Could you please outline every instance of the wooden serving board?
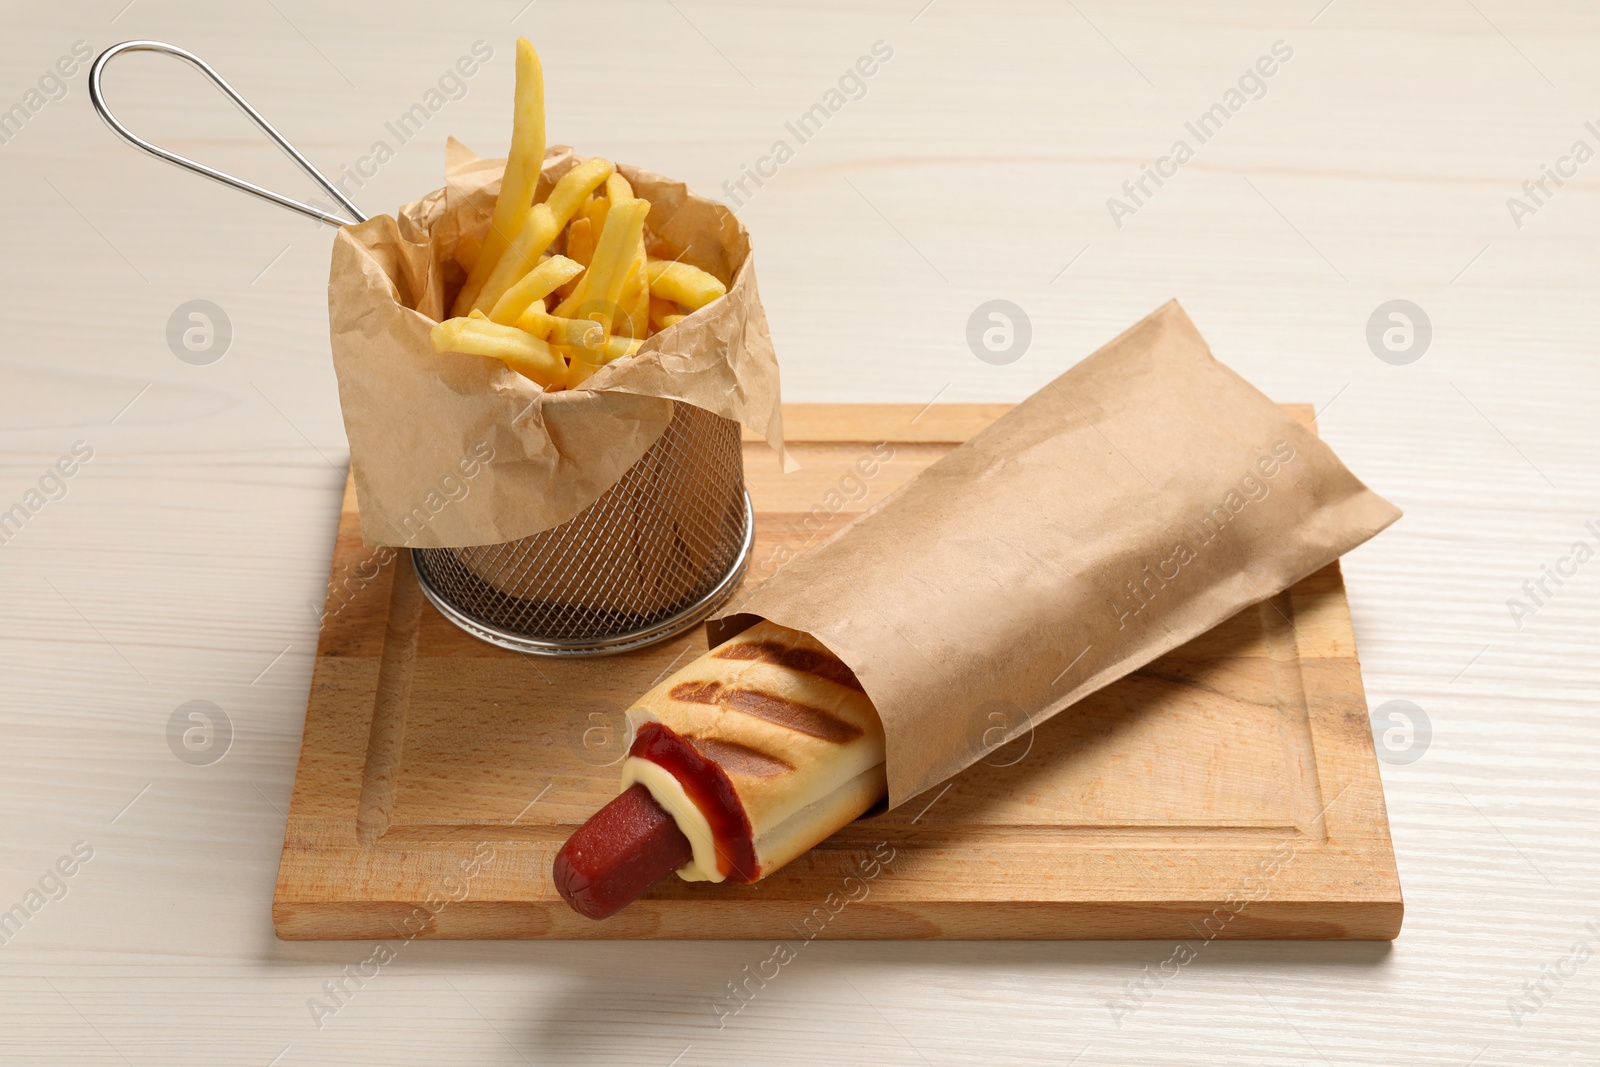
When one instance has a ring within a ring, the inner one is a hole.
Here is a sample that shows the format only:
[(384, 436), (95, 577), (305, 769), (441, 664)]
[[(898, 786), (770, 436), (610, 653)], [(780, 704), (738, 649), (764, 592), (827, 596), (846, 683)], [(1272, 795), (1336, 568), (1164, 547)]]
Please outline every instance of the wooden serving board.
[[(702, 630), (636, 654), (565, 662), (504, 651), (466, 636), (423, 600), (406, 554), (363, 547), (353, 491), (347, 487), (274, 904), (275, 930), (284, 939), (533, 938), (1173, 938), (1393, 939), (1401, 926), (1402, 902), (1341, 573), (1335, 564), (1054, 718), (946, 784), (886, 814), (860, 821), (757, 885), (690, 885), (671, 878), (611, 919), (596, 923), (573, 914), (556, 895), (548, 871), (564, 838), (615, 793), (624, 743), (622, 712), (634, 698), (706, 646)], [(785, 477), (765, 445), (747, 440), (746, 471), (758, 528), (748, 581), (759, 581), (1007, 410), (1003, 405), (909, 406), (799, 405), (786, 408), (786, 429), (803, 469)], [(1309, 407), (1289, 409), (1309, 423)]]

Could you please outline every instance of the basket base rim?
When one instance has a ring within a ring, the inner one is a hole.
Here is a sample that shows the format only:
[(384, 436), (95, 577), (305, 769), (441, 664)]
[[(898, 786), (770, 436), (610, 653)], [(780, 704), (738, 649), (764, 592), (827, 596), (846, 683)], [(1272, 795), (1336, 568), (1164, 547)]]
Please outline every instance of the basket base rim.
[(624, 633), (586, 638), (555, 639), (534, 637), (510, 631), (477, 617), (453, 604), (434, 586), (425, 566), (419, 562), (420, 549), (412, 549), (413, 572), (424, 596), (449, 621), (465, 632), (491, 645), (526, 654), (554, 657), (594, 657), (618, 654), (643, 648), (674, 637), (702, 621), (736, 590), (744, 575), (754, 543), (754, 511), (748, 491), (744, 491), (745, 532), (738, 550), (727, 571), (707, 593), (662, 620)]

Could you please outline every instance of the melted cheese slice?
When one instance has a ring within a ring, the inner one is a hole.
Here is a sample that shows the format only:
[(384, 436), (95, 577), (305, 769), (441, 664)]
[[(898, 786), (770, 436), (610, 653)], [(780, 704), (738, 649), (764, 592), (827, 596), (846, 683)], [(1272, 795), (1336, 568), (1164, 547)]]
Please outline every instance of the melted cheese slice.
[(629, 756), (623, 762), (621, 793), (636, 783), (643, 783), (652, 796), (674, 819), (680, 830), (690, 842), (693, 854), (691, 861), (676, 872), (685, 881), (721, 882), (726, 878), (718, 869), (713, 833), (709, 821), (672, 773), (654, 762), (639, 757)]

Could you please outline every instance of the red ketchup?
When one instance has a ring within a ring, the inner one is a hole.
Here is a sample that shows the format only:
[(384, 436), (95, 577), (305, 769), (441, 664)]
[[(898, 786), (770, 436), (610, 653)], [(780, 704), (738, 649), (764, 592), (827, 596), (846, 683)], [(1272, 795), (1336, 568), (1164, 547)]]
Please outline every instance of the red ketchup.
[(628, 755), (649, 760), (671, 773), (708, 821), (713, 833), (718, 870), (732, 882), (753, 883), (758, 875), (752, 827), (735, 790), (722, 767), (698, 751), (687, 739), (658, 722), (647, 722), (638, 730)]

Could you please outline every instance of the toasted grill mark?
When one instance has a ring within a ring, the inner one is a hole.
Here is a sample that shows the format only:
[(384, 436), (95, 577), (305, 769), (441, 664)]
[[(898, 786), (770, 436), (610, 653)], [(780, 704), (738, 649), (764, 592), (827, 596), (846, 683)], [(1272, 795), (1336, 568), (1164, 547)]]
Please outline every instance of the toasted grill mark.
[(691, 736), (686, 739), (705, 756), (721, 765), (726, 771), (759, 778), (773, 778), (791, 772), (795, 769), (790, 763), (747, 745), (714, 738), (704, 738)]
[(705, 704), (716, 704), (721, 685), (718, 681), (709, 681), (705, 682), (686, 682), (675, 685), (669, 694), (672, 698), (683, 702)]
[(717, 697), (717, 703), (775, 724), (837, 744), (844, 744), (861, 737), (862, 729), (824, 710), (782, 697), (752, 689), (736, 688), (722, 691)]
[(824, 710), (780, 696), (748, 688), (726, 688), (718, 681), (690, 682), (675, 685), (669, 693), (673, 699), (689, 703), (720, 705), (829, 742), (845, 744), (862, 736), (862, 729)]
[(813, 675), (858, 692), (864, 692), (859, 680), (844, 663), (832, 655), (810, 649), (791, 647), (775, 641), (751, 641), (731, 645), (716, 653), (717, 658), (732, 660), (750, 660), (772, 663), (794, 671)]

